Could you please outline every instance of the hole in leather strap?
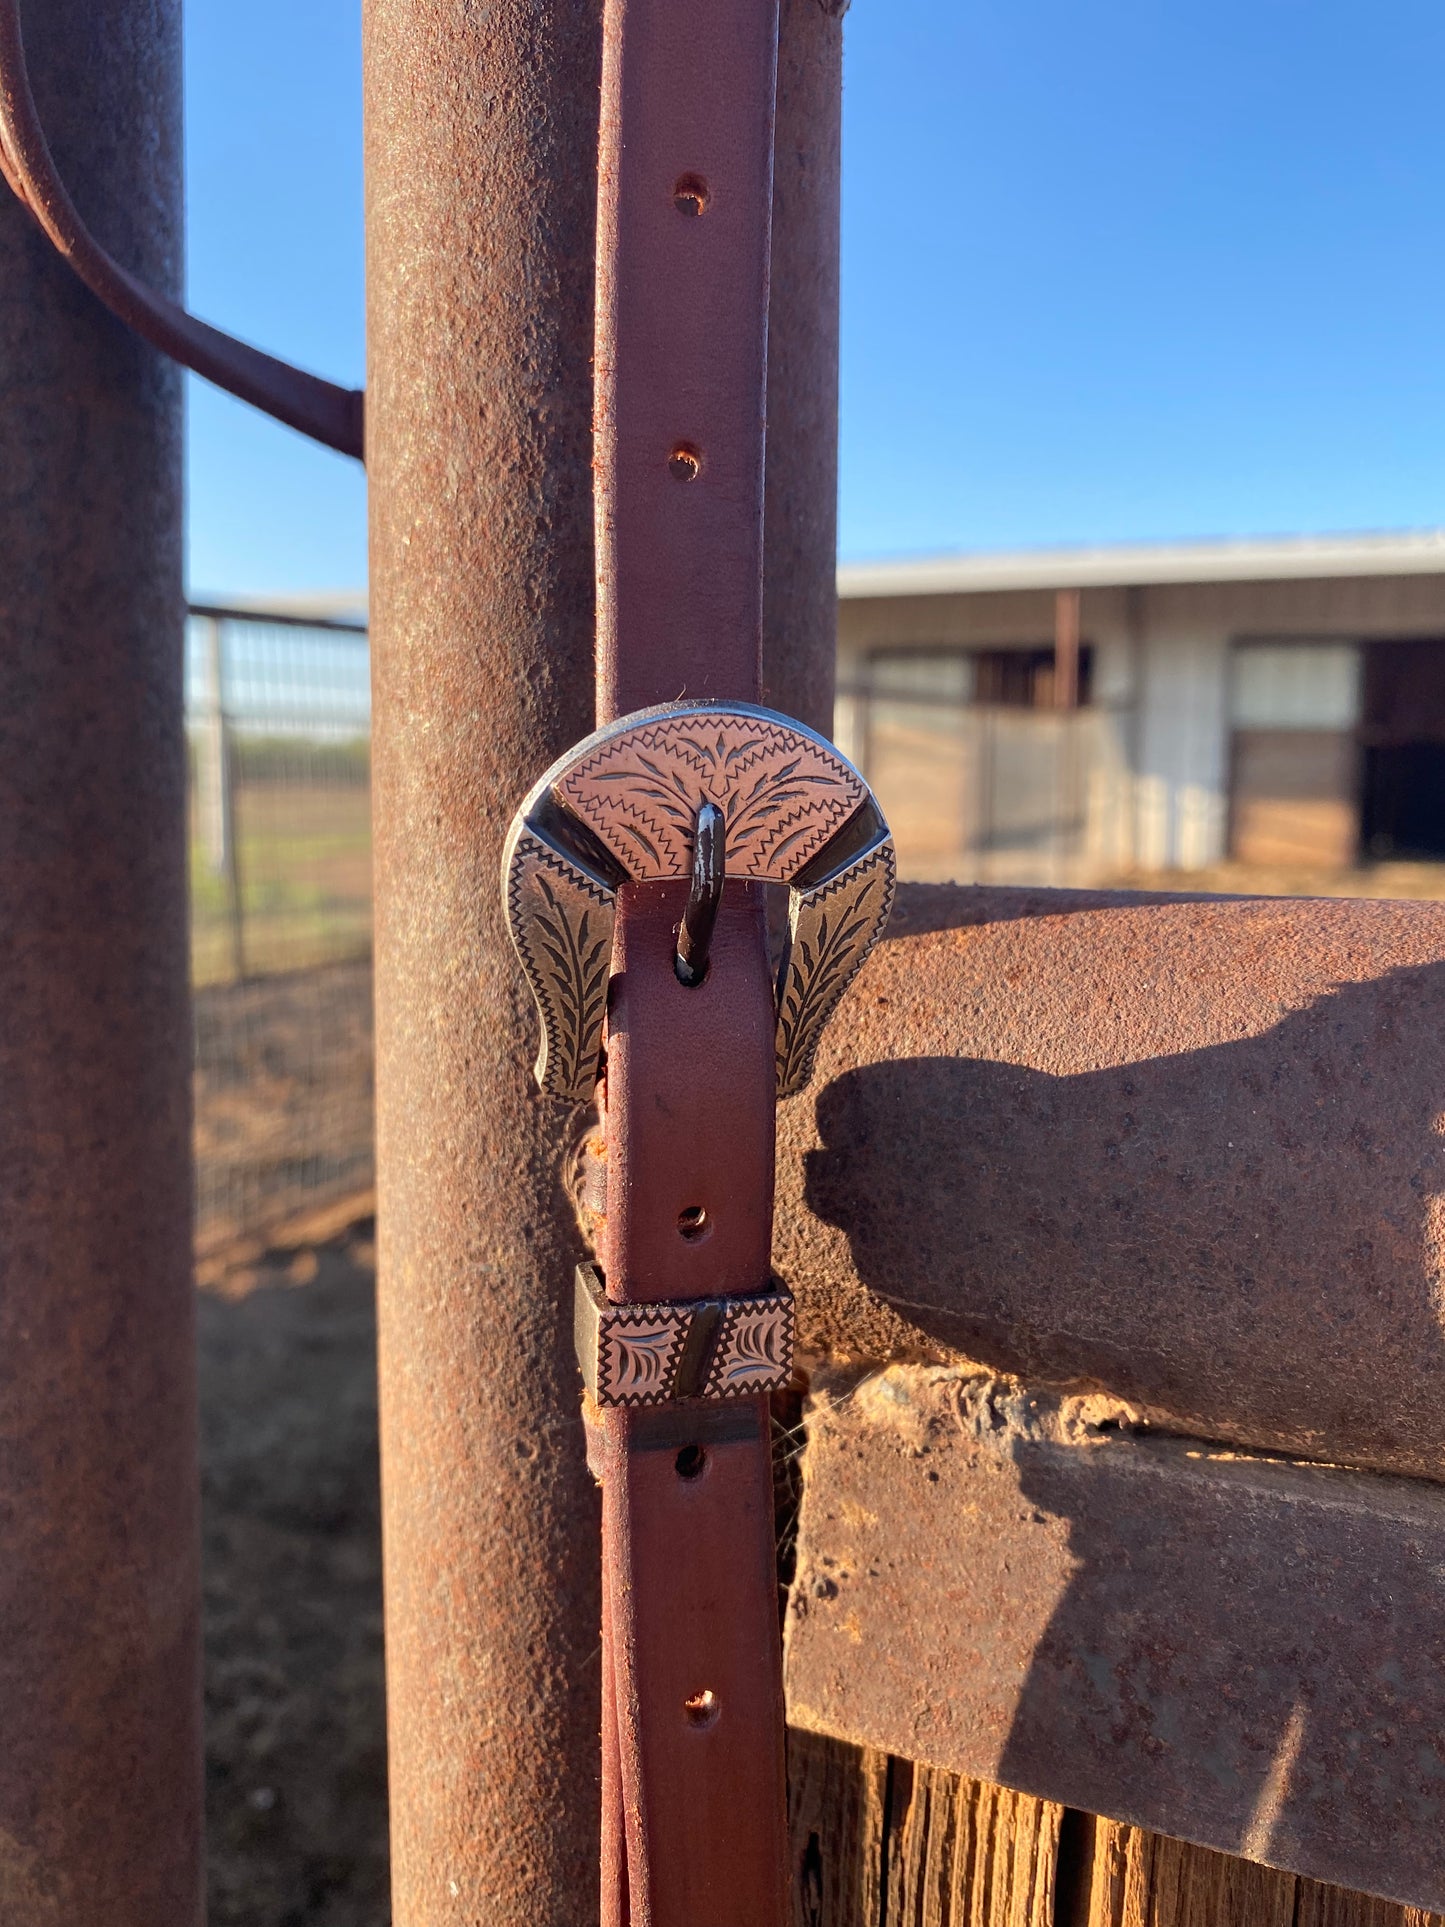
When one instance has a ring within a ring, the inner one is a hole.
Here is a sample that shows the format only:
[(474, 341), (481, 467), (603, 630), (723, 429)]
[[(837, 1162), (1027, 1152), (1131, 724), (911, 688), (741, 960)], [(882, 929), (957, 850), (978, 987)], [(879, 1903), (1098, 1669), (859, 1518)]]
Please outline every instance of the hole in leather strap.
[(720, 1711), (720, 1703), (716, 1694), (710, 1689), (705, 1689), (685, 1699), (684, 1710), (689, 1724), (700, 1729), (710, 1726), (716, 1721)]

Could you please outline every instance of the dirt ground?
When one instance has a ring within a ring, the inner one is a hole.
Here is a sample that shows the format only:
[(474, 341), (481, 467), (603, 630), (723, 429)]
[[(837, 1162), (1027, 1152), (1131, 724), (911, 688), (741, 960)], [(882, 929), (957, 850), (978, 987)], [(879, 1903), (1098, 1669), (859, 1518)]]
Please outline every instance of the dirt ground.
[(199, 1293), (204, 1558), (207, 1817), (211, 1927), (385, 1927), (389, 1920), (375, 1372), (374, 1249), (368, 1224), (321, 1248), (272, 1252), (254, 1265), (225, 1273)]

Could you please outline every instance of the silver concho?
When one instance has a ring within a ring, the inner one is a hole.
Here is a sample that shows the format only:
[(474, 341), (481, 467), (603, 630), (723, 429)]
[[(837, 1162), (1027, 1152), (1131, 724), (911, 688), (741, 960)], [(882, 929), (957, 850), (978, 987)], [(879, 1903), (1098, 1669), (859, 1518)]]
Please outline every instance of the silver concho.
[(537, 1002), (543, 1033), (535, 1074), (543, 1091), (579, 1102), (591, 1098), (601, 1059), (617, 885), (682, 878), (691, 875), (693, 826), (701, 803), (713, 802), (725, 815), (727, 876), (783, 883), (790, 887), (789, 933), (777, 984), (777, 1090), (782, 1098), (806, 1087), (821, 1032), (889, 916), (895, 872), (893, 841), (864, 780), (833, 746), (799, 723), (764, 709), (735, 704), (668, 705), (626, 717), (591, 736), (545, 773), (516, 812), (503, 853), (503, 885), (510, 932)]
[(578, 1357), (588, 1392), (603, 1407), (639, 1407), (692, 1398), (723, 1400), (761, 1395), (784, 1388), (791, 1377), (794, 1333), (793, 1300), (786, 1291), (773, 1291), (748, 1297), (622, 1304), (609, 1301), (597, 1267), (586, 1263), (576, 1270), (575, 1334)]

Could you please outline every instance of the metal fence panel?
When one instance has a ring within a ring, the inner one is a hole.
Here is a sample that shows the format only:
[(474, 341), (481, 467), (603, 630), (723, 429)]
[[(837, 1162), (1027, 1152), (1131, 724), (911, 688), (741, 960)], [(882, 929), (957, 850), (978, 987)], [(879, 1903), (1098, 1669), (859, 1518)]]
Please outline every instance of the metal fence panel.
[(187, 646), (187, 716), (190, 758), (192, 956), (196, 995), (198, 1231), (202, 1248), (273, 1225), (277, 1220), (369, 1186), (372, 1174), (370, 780), (369, 658), (366, 631), (357, 625), (210, 609), (193, 611)]

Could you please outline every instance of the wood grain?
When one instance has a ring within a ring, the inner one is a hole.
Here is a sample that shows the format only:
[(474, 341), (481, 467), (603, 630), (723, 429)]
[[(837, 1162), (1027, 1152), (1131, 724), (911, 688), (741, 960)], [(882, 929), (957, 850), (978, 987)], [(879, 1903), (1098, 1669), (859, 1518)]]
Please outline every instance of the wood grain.
[(1108, 1821), (1088, 1819), (1092, 1835), (1087, 1882), (1087, 1911), (1068, 1927), (1440, 1927), (1441, 1916), (1254, 1864), (1233, 1856)]
[(1053, 1920), (1061, 1807), (938, 1769), (894, 1759), (889, 1764), (886, 1908), (882, 1927), (1028, 1927)]
[(1445, 1916), (1401, 1906), (1096, 1817), (938, 1769), (792, 1728), (788, 1735), (794, 1927), (1445, 1927)]
[(793, 1873), (792, 1927), (872, 1927), (883, 1920), (883, 1880), (888, 1762), (886, 1755), (791, 1728), (787, 1735), (791, 1862)]

